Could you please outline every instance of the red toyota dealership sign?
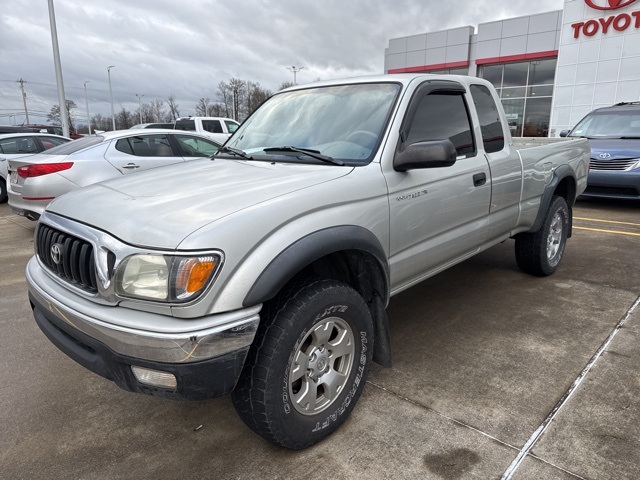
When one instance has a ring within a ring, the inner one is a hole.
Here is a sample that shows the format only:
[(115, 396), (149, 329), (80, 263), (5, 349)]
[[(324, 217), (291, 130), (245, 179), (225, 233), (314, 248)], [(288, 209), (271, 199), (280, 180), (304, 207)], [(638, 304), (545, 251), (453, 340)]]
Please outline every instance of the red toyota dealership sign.
[[(615, 14), (606, 17), (579, 22), (572, 24), (574, 38), (579, 38), (581, 34), (587, 37), (591, 37), (601, 31), (605, 35), (612, 30), (623, 31), (632, 26), (637, 29), (640, 29), (640, 11), (634, 11), (634, 12)], [(586, 4), (593, 9), (601, 11), (614, 11), (628, 6), (633, 4), (638, 0), (585, 0)]]

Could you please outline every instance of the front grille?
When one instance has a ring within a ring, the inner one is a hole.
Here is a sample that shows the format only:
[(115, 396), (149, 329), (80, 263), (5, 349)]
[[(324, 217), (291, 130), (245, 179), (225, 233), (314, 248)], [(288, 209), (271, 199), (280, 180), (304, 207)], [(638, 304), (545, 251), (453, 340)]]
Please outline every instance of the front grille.
[(590, 170), (599, 170), (622, 171), (629, 170), (639, 162), (638, 158), (632, 159), (608, 160), (597, 160), (592, 158), (590, 161)]
[(43, 264), (51, 271), (66, 281), (88, 292), (97, 293), (97, 283), (95, 274), (93, 246), (89, 243), (76, 237), (41, 223), (38, 228), (36, 243), (37, 255)]

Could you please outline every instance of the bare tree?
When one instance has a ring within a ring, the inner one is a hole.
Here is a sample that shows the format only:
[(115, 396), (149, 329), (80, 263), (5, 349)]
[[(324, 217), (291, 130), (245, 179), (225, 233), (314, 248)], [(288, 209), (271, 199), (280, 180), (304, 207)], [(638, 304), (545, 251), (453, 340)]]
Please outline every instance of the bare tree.
[(195, 107), (195, 115), (198, 116), (205, 116), (203, 117), (211, 116), (210, 110), (211, 108), (210, 101), (210, 97), (201, 97)]
[(272, 96), (272, 92), (261, 87), (259, 83), (249, 82), (246, 82), (247, 86), (247, 95), (245, 109), (246, 118), (266, 100), (271, 96)]
[(91, 116), (91, 125), (93, 131), (107, 131), (112, 129), (112, 121), (111, 117), (104, 117), (99, 113)]
[(131, 127), (135, 122), (136, 117), (129, 111), (123, 106), (120, 112), (116, 116), (116, 126), (118, 130), (127, 129)]
[(218, 90), (217, 95), (222, 107), (220, 116), (231, 117), (233, 92), (231, 90), (230, 86), (225, 81), (221, 81), (218, 86)]
[(176, 96), (172, 94), (171, 93), (167, 99), (167, 103), (170, 111), (169, 113), (171, 120), (175, 122), (180, 116), (179, 110), (179, 106), (176, 102), (175, 97)]
[(279, 90), (283, 90), (290, 87), (296, 85), (292, 82), (284, 81), (280, 86)]
[(169, 120), (166, 112), (164, 106), (164, 100), (157, 98), (148, 103), (149, 107), (149, 112), (142, 112), (147, 114), (144, 116), (149, 119), (150, 122), (165, 122)]
[[(47, 121), (54, 124), (59, 125), (61, 124), (61, 119), (60, 106), (56, 104), (52, 107), (50, 112), (47, 116)], [(70, 132), (75, 132), (73, 121), (72, 110), (78, 107), (73, 100), (65, 99), (66, 106), (67, 112), (67, 116), (69, 120), (69, 124)]]

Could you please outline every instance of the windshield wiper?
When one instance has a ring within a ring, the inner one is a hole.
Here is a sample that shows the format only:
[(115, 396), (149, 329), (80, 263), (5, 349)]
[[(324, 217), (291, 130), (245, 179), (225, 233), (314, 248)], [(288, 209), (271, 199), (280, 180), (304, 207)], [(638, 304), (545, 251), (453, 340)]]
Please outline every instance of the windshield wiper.
[(640, 139), (640, 136), (622, 136), (619, 138), (624, 139)]
[(293, 152), (300, 153), (325, 162), (341, 166), (343, 166), (344, 162), (338, 159), (325, 155), (321, 154), (321, 152), (317, 150), (296, 147), (290, 146), (284, 146), (280, 147), (267, 147), (262, 150), (267, 153), (274, 152)]
[(253, 160), (253, 157), (242, 150), (230, 147), (224, 146), (223, 146), (219, 148), (219, 150), (213, 155), (215, 156), (221, 153), (230, 153), (237, 156), (250, 160)]

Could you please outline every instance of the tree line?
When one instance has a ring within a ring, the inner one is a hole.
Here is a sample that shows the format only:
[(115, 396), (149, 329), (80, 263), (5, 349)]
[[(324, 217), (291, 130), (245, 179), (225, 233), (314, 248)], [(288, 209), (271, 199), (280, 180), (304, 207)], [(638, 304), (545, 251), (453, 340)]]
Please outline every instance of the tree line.
[[(220, 81), (213, 101), (210, 97), (201, 97), (192, 108), (184, 115), (222, 117), (233, 118), (242, 123), (256, 108), (273, 94), (270, 90), (263, 88), (259, 83), (232, 78), (228, 82)], [(165, 99), (157, 98), (141, 104), (136, 110), (132, 111), (123, 106), (115, 114), (116, 130), (127, 129), (138, 123), (172, 123), (181, 116), (181, 108), (178, 104), (175, 95), (171, 94)], [(66, 99), (66, 105), (70, 126), (70, 131), (84, 134), (87, 130), (87, 124), (78, 120), (77, 105), (74, 100)], [(112, 117), (98, 113), (90, 117), (91, 130), (109, 131), (113, 129)], [(60, 105), (54, 105), (47, 117), (48, 122), (55, 124), (61, 124)], [(280, 85), (280, 90), (293, 85), (289, 82), (285, 82)]]

